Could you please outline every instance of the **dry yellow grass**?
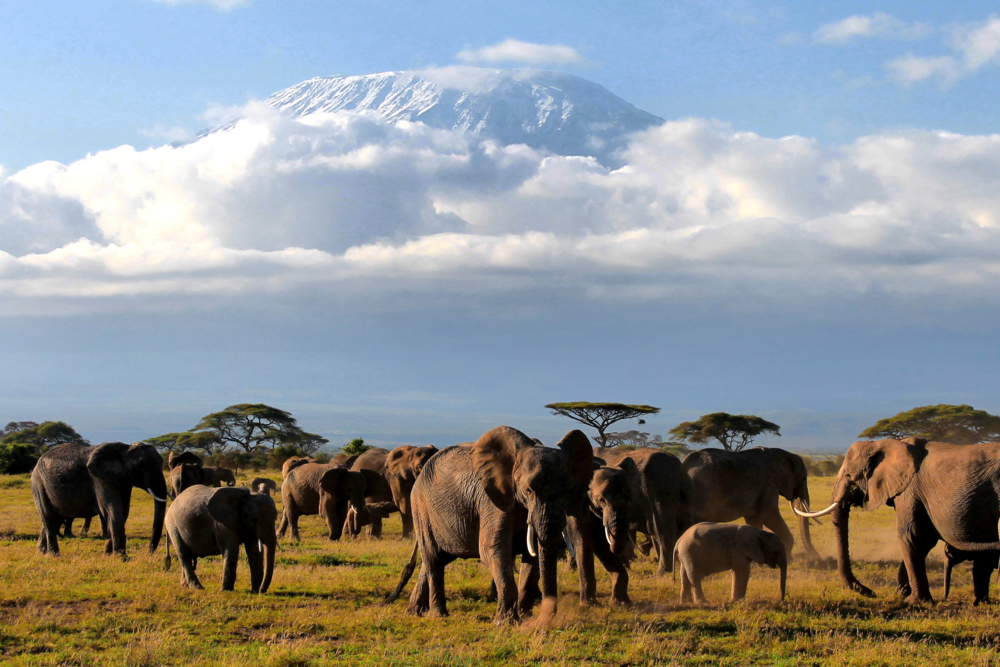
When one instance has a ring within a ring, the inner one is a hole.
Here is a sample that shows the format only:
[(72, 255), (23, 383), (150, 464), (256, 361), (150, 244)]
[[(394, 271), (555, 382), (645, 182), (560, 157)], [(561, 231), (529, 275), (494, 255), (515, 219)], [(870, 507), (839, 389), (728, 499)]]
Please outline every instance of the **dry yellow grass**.
[[(126, 563), (104, 555), (100, 539), (63, 539), (61, 558), (42, 557), (35, 551), (38, 523), (26, 477), (0, 477), (0, 653), (4, 665), (379, 665), (601, 665), (704, 664), (959, 665), (996, 663), (1000, 629), (995, 606), (971, 607), (971, 582), (967, 565), (957, 570), (956, 588), (947, 604), (908, 606), (893, 591), (898, 555), (892, 509), (854, 513), (852, 520), (854, 553), (868, 561), (855, 565), (859, 577), (878, 591), (880, 598), (868, 601), (842, 589), (834, 571), (806, 569), (800, 562), (790, 566), (787, 601), (777, 602), (777, 572), (755, 568), (746, 602), (727, 605), (728, 575), (711, 576), (704, 589), (712, 605), (700, 607), (678, 605), (678, 583), (656, 576), (650, 559), (636, 563), (632, 573), (633, 608), (579, 607), (575, 574), (564, 568), (560, 575), (561, 600), (556, 626), (548, 630), (492, 626), (493, 604), (485, 600), (490, 580), (481, 564), (463, 560), (448, 567), (447, 584), (451, 616), (446, 619), (418, 619), (405, 615), (405, 600), (386, 608), (379, 601), (396, 583), (411, 544), (400, 539), (398, 519), (387, 523), (388, 539), (327, 542), (318, 516), (302, 519), (303, 543), (282, 542), (271, 592), (260, 597), (248, 594), (248, 570), (241, 566), (236, 593), (221, 592), (220, 558), (205, 559), (198, 566), (206, 591), (181, 589), (178, 570), (162, 571), (162, 549), (153, 557), (146, 552), (153, 504), (147, 495), (136, 492), (128, 531), (133, 559)], [(821, 553), (833, 555), (833, 538), (829, 523), (814, 529), (814, 540)], [(831, 478), (810, 479), (814, 505), (829, 497)], [(932, 586), (941, 591), (941, 562), (931, 568)], [(608, 581), (599, 577), (599, 594), (607, 601)]]

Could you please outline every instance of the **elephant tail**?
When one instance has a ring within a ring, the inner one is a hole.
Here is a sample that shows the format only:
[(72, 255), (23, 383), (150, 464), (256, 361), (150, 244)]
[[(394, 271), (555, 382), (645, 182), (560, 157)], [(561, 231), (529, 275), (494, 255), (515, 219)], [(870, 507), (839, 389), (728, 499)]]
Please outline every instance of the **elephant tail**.
[(171, 544), (170, 535), (169, 531), (165, 531), (165, 541), (166, 539), (164, 562), (164, 570), (169, 571), (171, 567), (170, 544)]
[(418, 541), (414, 539), (414, 546), (409, 561), (403, 570), (400, 581), (393, 593), (388, 596), (384, 603), (387, 605), (392, 603), (401, 595), (413, 573), (416, 565), (418, 552)]

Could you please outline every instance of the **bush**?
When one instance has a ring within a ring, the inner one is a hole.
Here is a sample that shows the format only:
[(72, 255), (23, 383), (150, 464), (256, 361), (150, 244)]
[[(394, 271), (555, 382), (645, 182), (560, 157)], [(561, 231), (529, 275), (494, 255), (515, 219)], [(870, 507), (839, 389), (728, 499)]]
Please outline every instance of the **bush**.
[(844, 460), (844, 455), (826, 456), (815, 456), (803, 455), (802, 457), (810, 476), (833, 476), (837, 475)]
[(342, 448), (341, 452), (349, 456), (360, 455), (372, 448), (370, 445), (366, 445), (363, 438), (355, 438), (348, 443)]
[(17, 474), (31, 472), (39, 458), (35, 454), (36, 448), (32, 445), (21, 443), (0, 443), (0, 473), (5, 474)]

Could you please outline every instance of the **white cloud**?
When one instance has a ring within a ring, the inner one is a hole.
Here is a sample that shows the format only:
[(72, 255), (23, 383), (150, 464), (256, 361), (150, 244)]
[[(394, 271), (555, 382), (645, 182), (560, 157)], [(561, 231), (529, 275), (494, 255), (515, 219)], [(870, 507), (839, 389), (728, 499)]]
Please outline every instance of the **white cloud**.
[(973, 74), (985, 66), (1000, 63), (1000, 18), (993, 14), (985, 22), (956, 27), (952, 32), (950, 43), (955, 55), (928, 57), (917, 56), (910, 54), (887, 63), (886, 67), (892, 77), (898, 82), (904, 85), (931, 78), (937, 78), (946, 86), (957, 80)]
[(896, 18), (881, 12), (877, 12), (872, 15), (853, 15), (840, 21), (822, 26), (814, 33), (813, 37), (815, 41), (823, 43), (832, 43), (845, 42), (858, 38), (885, 37), (909, 39), (913, 39), (925, 36), (931, 31), (928, 25), (921, 23), (908, 24)]
[(43, 305), (46, 298), (111, 300), (143, 294), (182, 300), (215, 295), (252, 299), (262, 292), (383, 296), (405, 292), (411, 304), (449, 294), (479, 302), (487, 294), (558, 294), (562, 298), (615, 298), (617, 285), (628, 284), (631, 298), (660, 302), (686, 296), (724, 299), (753, 293), (772, 300), (886, 293), (995, 299), (1000, 292), (1000, 197), (994, 183), (1000, 167), (1000, 137), (916, 131), (872, 135), (832, 149), (804, 137), (768, 138), (698, 118), (668, 123), (633, 136), (617, 170), (610, 170), (591, 158), (545, 155), (524, 146), (502, 146), (416, 123), (391, 124), (364, 114), (318, 114), (296, 121), (255, 103), (233, 127), (185, 145), (139, 151), (127, 146), (94, 154), (68, 165), (46, 161), (0, 179), (0, 301)]
[(456, 55), (462, 61), (468, 63), (518, 63), (531, 65), (554, 64), (565, 64), (581, 62), (585, 59), (572, 47), (561, 45), (551, 45), (537, 44), (511, 39), (507, 39), (501, 43), (472, 50), (464, 50)]

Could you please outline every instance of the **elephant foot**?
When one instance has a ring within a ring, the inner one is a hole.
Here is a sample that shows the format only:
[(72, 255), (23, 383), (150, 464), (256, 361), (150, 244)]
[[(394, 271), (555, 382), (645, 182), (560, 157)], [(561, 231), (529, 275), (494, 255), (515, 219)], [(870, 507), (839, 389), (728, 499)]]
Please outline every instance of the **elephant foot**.
[(855, 580), (847, 584), (847, 587), (851, 590), (865, 597), (873, 598), (877, 597), (874, 591), (859, 582)]
[(906, 601), (911, 604), (933, 604), (934, 602), (932, 596), (928, 593), (921, 594), (919, 593), (915, 593), (910, 595), (906, 598)]
[(620, 607), (631, 607), (632, 603), (628, 596), (622, 597), (612, 597), (612, 605)]
[(407, 607), (406, 612), (409, 615), (413, 616), (422, 617), (429, 611), (427, 607), (411, 605)]
[(432, 607), (427, 610), (425, 616), (428, 618), (445, 618), (449, 616), (448, 610)]

